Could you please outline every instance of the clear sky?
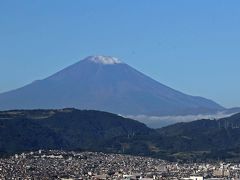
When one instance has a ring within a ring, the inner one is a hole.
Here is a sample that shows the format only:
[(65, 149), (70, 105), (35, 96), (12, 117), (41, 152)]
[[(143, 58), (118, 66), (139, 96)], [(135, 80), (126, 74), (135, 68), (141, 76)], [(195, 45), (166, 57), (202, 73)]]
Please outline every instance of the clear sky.
[(22, 86), (35, 80), (44, 78), (67, 66), (80, 60), (89, 55), (108, 55), (118, 57), (123, 61), (164, 84), (176, 89), (192, 95), (198, 95), (212, 99), (226, 107), (240, 106), (240, 85), (239, 81), (240, 71), (240, 0), (234, 0), (50, 0), (41, 0), (37, 1), (31, 0), (0, 0), (0, 92), (2, 92)]

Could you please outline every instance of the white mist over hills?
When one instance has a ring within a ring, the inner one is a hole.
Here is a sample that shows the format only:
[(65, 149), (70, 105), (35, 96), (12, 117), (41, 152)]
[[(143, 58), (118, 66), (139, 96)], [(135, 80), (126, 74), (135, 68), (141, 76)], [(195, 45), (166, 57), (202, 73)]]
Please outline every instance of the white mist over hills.
[(215, 113), (226, 109), (215, 102), (205, 98), (187, 95), (164, 85), (143, 74), (116, 58), (108, 56), (90, 56), (82, 60), (45, 79), (37, 81), (18, 89), (8, 92), (0, 94), (0, 110), (19, 109), (38, 109), (61, 108), (72, 107), (80, 109), (90, 109), (106, 111), (118, 114), (127, 115), (165, 116), (174, 115), (204, 114)]
[(224, 118), (229, 117), (235, 114), (240, 111), (239, 110), (232, 113), (228, 111), (223, 111), (215, 113), (209, 114), (203, 114), (187, 115), (163, 116), (153, 116), (139, 115), (133, 116), (135, 115), (125, 116), (128, 118), (134, 119), (139, 121), (147, 125), (148, 127), (153, 128), (159, 128), (173, 124), (180, 122), (189, 122), (197, 120), (206, 119), (211, 119), (211, 120)]

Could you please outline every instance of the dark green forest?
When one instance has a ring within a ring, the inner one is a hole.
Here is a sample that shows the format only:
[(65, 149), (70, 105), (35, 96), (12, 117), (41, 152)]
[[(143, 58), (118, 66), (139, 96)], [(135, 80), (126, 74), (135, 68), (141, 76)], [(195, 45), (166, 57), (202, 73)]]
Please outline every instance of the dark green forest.
[(4, 111), (0, 112), (0, 152), (1, 156), (5, 156), (26, 151), (32, 151), (40, 149), (54, 149), (84, 151), (99, 151), (111, 153), (121, 153), (155, 157), (173, 161), (209, 161), (216, 160), (239, 161), (240, 149), (240, 113), (231, 117), (218, 120), (201, 120), (185, 123), (179, 123), (159, 129), (151, 129), (140, 122), (113, 114), (105, 112), (87, 110), (67, 109), (60, 110), (26, 110)]

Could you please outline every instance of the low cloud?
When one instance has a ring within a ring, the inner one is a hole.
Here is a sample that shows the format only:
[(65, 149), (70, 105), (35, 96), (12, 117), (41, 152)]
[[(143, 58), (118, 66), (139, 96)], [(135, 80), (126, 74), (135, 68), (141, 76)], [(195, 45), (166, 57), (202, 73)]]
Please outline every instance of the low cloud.
[(188, 122), (196, 120), (205, 119), (218, 119), (231, 116), (234, 113), (229, 114), (223, 113), (225, 112), (218, 112), (220, 113), (212, 114), (205, 114), (193, 115), (189, 115), (181, 116), (183, 115), (175, 116), (155, 116), (137, 115), (136, 116), (130, 115), (126, 117), (129, 118), (137, 120), (145, 124), (149, 127), (154, 128), (158, 128), (162, 127), (176, 123), (181, 122)]

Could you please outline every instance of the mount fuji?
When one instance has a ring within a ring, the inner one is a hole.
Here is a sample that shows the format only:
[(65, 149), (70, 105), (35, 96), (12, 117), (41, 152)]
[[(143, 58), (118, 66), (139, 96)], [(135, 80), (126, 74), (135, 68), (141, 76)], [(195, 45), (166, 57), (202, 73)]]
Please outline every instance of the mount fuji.
[(173, 115), (186, 115), (191, 114), (214, 113), (226, 109), (211, 100), (200, 97), (191, 96), (175, 90), (160, 83), (122, 62), (116, 58), (108, 56), (90, 56), (68, 67), (45, 79), (36, 81), (21, 88), (0, 94), (0, 110), (21, 109), (40, 109), (71, 108), (100, 110), (125, 115), (152, 115), (156, 116)]

